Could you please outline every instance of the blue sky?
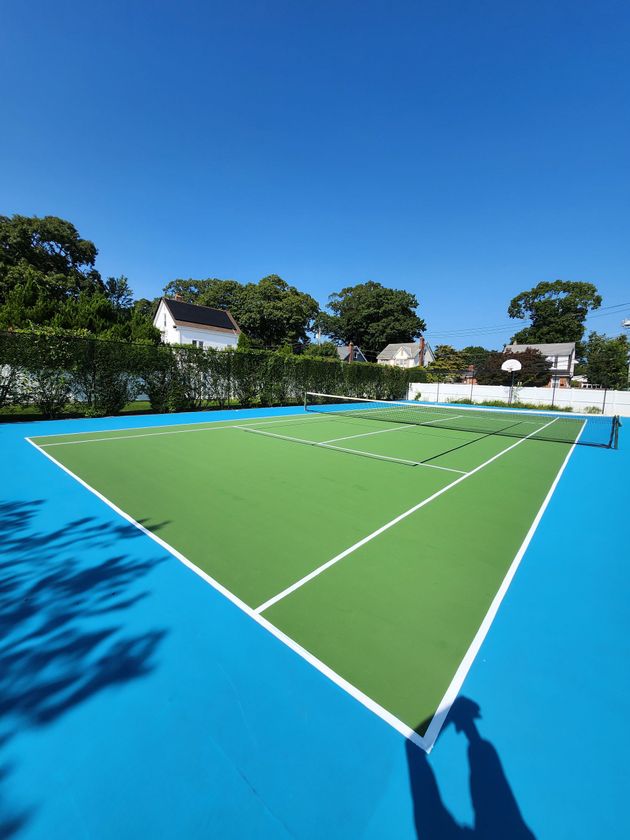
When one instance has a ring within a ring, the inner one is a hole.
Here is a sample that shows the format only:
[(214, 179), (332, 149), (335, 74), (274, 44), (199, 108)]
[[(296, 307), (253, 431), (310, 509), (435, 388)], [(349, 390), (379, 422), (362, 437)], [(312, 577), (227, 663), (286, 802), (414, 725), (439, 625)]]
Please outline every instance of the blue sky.
[[(509, 299), (540, 281), (560, 278), (596, 282), (607, 307), (630, 302), (630, 6), (625, 2), (343, 2), (280, 0), (273, 2), (24, 2), (5, 0), (0, 7), (0, 71), (3, 81), (0, 140), (0, 214), (62, 215), (99, 247), (98, 269), (105, 275), (127, 274), (137, 296), (155, 297), (171, 278), (212, 276), (250, 281), (275, 272), (324, 303), (331, 291), (370, 279), (415, 292), (431, 343), (501, 345), (519, 325), (506, 318)], [(615, 335), (628, 308), (595, 312), (588, 326)]]

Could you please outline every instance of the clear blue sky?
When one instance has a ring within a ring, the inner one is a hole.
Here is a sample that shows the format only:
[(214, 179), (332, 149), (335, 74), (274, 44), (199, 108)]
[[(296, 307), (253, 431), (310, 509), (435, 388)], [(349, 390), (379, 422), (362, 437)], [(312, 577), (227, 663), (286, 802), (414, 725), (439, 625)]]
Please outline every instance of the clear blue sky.
[[(70, 219), (99, 248), (98, 269), (105, 275), (127, 274), (137, 296), (154, 297), (171, 278), (212, 276), (250, 281), (275, 272), (324, 303), (330, 292), (369, 278), (416, 293), (432, 343), (501, 345), (518, 326), (508, 321), (506, 307), (512, 296), (546, 278), (596, 282), (607, 306), (630, 302), (630, 5), (626, 2), (509, 2), (369, 2), (279, 0), (264, 2), (4, 1), (0, 7), (0, 73), (3, 81), (0, 111), (0, 214), (54, 214)], [(588, 325), (615, 334), (627, 310), (598, 313)], [(495, 331), (464, 335), (459, 331), (487, 327)]]

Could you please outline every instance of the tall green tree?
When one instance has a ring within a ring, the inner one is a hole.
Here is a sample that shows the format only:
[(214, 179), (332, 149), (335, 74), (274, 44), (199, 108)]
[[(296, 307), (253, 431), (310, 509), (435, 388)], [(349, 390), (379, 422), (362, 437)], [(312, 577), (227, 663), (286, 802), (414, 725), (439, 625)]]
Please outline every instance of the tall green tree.
[(585, 350), (586, 360), (586, 373), (589, 383), (600, 385), (604, 388), (611, 389), (624, 390), (629, 387), (630, 343), (626, 335), (610, 338), (592, 331), (587, 341)]
[(319, 311), (319, 305), (315, 299), (290, 285), (276, 274), (263, 277), (258, 283), (241, 284), (236, 281), (211, 278), (204, 280), (175, 280), (167, 284), (164, 291), (167, 296), (181, 295), (186, 301), (208, 306), (229, 309), (254, 348), (275, 349), (287, 344), (297, 352), (308, 344), (308, 334)]
[(430, 367), (436, 367), (449, 370), (458, 371), (466, 368), (466, 361), (462, 352), (455, 350), (451, 345), (436, 345), (434, 352), (435, 361), (431, 363)]
[(464, 357), (461, 352), (456, 350), (451, 345), (437, 345), (434, 349), (434, 360), (427, 365), (427, 371), (429, 375), (429, 381), (455, 382), (460, 381), (462, 373), (467, 367)]
[(51, 216), (41, 217), (10, 216), (0, 216), (0, 329), (24, 329), (50, 327), (58, 331), (87, 332), (92, 335), (129, 340), (158, 341), (159, 333), (151, 324), (152, 314), (145, 309), (136, 309), (127, 277), (110, 277), (103, 281), (94, 264), (98, 252), (94, 243), (81, 237), (73, 224), (66, 220)]
[(54, 216), (38, 217), (26, 217), (17, 214), (11, 217), (0, 215), (0, 275), (9, 267), (18, 265), (24, 261), (45, 275), (61, 275), (70, 276), (74, 272), (91, 280), (95, 261), (98, 252), (95, 245), (91, 241), (81, 238), (75, 226), (70, 222)]
[(483, 362), (492, 351), (489, 350), (481, 346), (476, 346), (468, 346), (459, 351), (463, 359), (466, 366), (470, 365), (477, 366)]
[(531, 324), (517, 332), (512, 338), (512, 343), (523, 344), (534, 343), (581, 342), (585, 328), (585, 320), (589, 311), (597, 309), (603, 300), (592, 283), (557, 280), (552, 282), (543, 281), (530, 290), (521, 293), (512, 299), (508, 308), (509, 317), (519, 319), (531, 318)]
[(510, 353), (509, 356), (501, 352), (495, 351), (490, 352), (485, 359), (476, 369), (476, 379), (480, 385), (510, 385), (512, 378), (511, 373), (502, 370), (501, 367), (507, 358), (514, 358), (521, 362), (522, 368), (516, 375), (514, 381), (523, 386), (546, 386), (550, 379), (551, 362), (546, 359), (539, 351), (532, 349), (519, 353)]
[(395, 342), (409, 342), (419, 337), (426, 326), (424, 320), (417, 315), (418, 301), (412, 293), (402, 290), (388, 288), (377, 282), (370, 281), (352, 286), (345, 287), (330, 296), (328, 306), (332, 314), (324, 313), (321, 318), (321, 325), (325, 333), (341, 343), (358, 345), (369, 360), (375, 360), (376, 356), (387, 344)]

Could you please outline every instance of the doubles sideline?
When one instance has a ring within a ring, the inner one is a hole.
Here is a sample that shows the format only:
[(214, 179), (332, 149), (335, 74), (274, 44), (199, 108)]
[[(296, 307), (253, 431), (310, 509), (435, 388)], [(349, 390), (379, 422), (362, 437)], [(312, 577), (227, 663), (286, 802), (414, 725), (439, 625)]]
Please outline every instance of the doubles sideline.
[(309, 573), (256, 608), (256, 612), (260, 614), (302, 587), (340, 561), (419, 510), (445, 493), (482, 470), (495, 461), (524, 442), (538, 432), (555, 422), (556, 418), (540, 428), (502, 450), (475, 468), (449, 483), (435, 493), (416, 504), (323, 564)]

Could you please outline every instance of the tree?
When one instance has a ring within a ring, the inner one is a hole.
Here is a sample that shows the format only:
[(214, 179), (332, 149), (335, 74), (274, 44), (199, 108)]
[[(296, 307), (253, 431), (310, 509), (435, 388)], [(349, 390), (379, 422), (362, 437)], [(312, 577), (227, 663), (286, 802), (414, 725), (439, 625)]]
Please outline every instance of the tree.
[(481, 346), (468, 346), (459, 351), (459, 352), (466, 366), (472, 365), (476, 367), (484, 362), (487, 357), (492, 351), (489, 350)]
[(129, 309), (133, 306), (133, 294), (129, 284), (128, 279), (124, 276), (118, 277), (110, 277), (105, 281), (104, 288), (104, 293), (116, 310)]
[(90, 280), (98, 250), (93, 243), (80, 237), (76, 228), (70, 222), (54, 216), (38, 217), (27, 217), (16, 214), (12, 217), (0, 216), (0, 276), (3, 276), (7, 269), (25, 262), (45, 275), (59, 275), (68, 276), (75, 272), (77, 276), (82, 276)]
[(451, 345), (436, 345), (434, 353), (435, 361), (429, 365), (444, 369), (453, 370), (461, 370), (466, 367), (466, 361), (461, 351), (457, 351)]
[(506, 354), (496, 351), (491, 351), (483, 362), (476, 369), (476, 379), (480, 385), (511, 385), (512, 373), (501, 370), (501, 365), (509, 358), (514, 358), (521, 362), (522, 368), (515, 376), (515, 382), (522, 386), (544, 386), (549, 384), (551, 364), (538, 350), (530, 349), (523, 352)]
[(214, 278), (203, 280), (173, 280), (163, 289), (166, 295), (181, 294), (186, 301), (219, 308), (228, 308), (241, 328), (247, 335), (253, 348), (276, 349), (288, 343), (295, 351), (308, 343), (308, 334), (319, 311), (319, 305), (311, 296), (290, 285), (277, 275), (270, 275), (255, 283), (241, 284), (234, 280), (221, 280)]
[(434, 352), (434, 360), (426, 366), (429, 374), (429, 381), (438, 380), (436, 381), (453, 382), (461, 380), (461, 373), (467, 366), (464, 358), (462, 354), (449, 345), (436, 345)]
[(334, 342), (326, 341), (319, 344), (309, 344), (305, 349), (303, 355), (313, 358), (326, 358), (339, 359), (337, 351), (337, 346)]
[(517, 332), (512, 338), (512, 343), (522, 344), (564, 342), (581, 342), (585, 330), (584, 322), (589, 311), (598, 308), (603, 300), (592, 283), (557, 280), (552, 282), (541, 282), (532, 289), (521, 293), (513, 298), (508, 308), (508, 317), (521, 319), (531, 318), (531, 325)]
[(425, 328), (425, 322), (416, 313), (418, 302), (415, 296), (407, 291), (387, 288), (377, 282), (369, 281), (353, 286), (345, 287), (330, 296), (328, 306), (332, 314), (324, 313), (321, 320), (322, 326), (325, 333), (341, 343), (358, 345), (370, 360), (374, 358), (388, 343), (412, 341), (419, 336)]
[(104, 283), (94, 265), (98, 251), (94, 243), (80, 237), (76, 228), (68, 221), (53, 216), (41, 217), (0, 216), (0, 329), (28, 329), (48, 327), (75, 333), (87, 331), (92, 335), (123, 340), (159, 341), (159, 332), (152, 327), (151, 303), (145, 300), (138, 308), (133, 302), (132, 290), (126, 277), (109, 277)]
[(586, 344), (586, 373), (589, 383), (601, 385), (603, 388), (623, 390), (628, 388), (628, 373), (630, 346), (627, 336), (623, 335), (614, 338), (610, 338), (592, 331)]

